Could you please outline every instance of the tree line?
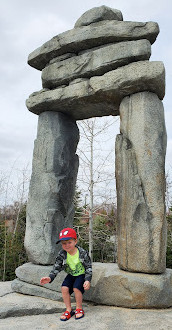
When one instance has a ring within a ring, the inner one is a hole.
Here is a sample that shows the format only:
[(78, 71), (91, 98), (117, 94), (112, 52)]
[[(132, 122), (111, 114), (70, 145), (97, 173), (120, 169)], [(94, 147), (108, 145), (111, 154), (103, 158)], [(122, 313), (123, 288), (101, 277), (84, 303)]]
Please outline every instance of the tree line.
[[(0, 281), (9, 281), (15, 279), (15, 269), (19, 266), (29, 261), (24, 247), (24, 240), (26, 224), (26, 202), (19, 206), (19, 203), (15, 202), (14, 204), (0, 209)], [(9, 225), (11, 221), (12, 225)]]
[[(15, 279), (15, 269), (25, 263), (29, 261), (24, 247), (24, 241), (26, 222), (26, 202), (21, 205), (19, 215), (18, 212), (19, 205), (16, 201), (14, 204), (0, 209), (0, 281), (9, 281)], [(116, 214), (116, 210), (112, 204), (99, 208), (98, 204), (93, 216), (93, 262), (117, 262), (117, 255)], [(79, 245), (88, 250), (89, 248), (89, 212), (87, 205), (82, 206), (80, 198), (80, 192), (77, 191), (75, 195), (75, 201), (74, 199), (75, 208), (74, 227), (76, 230), (78, 235)], [(167, 215), (168, 232), (167, 239), (167, 252), (166, 256), (167, 268), (172, 268), (172, 206)], [(13, 229), (6, 225), (9, 220), (14, 220)], [(17, 220), (17, 226), (15, 225)]]

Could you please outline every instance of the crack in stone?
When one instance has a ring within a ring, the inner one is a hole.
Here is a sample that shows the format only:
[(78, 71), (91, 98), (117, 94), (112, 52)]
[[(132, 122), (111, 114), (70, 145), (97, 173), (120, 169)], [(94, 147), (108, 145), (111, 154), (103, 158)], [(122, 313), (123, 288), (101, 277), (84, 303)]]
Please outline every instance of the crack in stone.
[(2, 295), (0, 295), (0, 297), (3, 297), (9, 295), (13, 293), (16, 293), (12, 291), (7, 293), (6, 293)]

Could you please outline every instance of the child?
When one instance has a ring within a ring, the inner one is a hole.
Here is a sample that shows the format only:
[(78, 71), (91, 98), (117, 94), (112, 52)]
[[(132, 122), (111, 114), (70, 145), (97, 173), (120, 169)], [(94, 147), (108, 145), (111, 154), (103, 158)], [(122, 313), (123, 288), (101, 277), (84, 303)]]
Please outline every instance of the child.
[[(60, 243), (61, 241), (62, 247), (57, 257), (52, 271), (50, 272), (49, 277), (45, 277), (41, 278), (40, 283), (42, 285), (52, 282), (56, 276), (61, 270), (65, 270), (68, 275), (66, 277), (63, 282), (61, 287), (63, 300), (66, 306), (66, 310), (61, 316), (60, 321), (66, 321), (72, 317), (75, 313), (75, 319), (79, 319), (84, 317), (84, 312), (82, 308), (82, 300), (84, 291), (90, 289), (90, 284), (92, 276), (92, 269), (91, 260), (87, 252), (82, 248), (77, 245), (77, 235), (75, 230), (71, 228), (64, 228), (59, 235), (59, 240), (56, 244)], [(70, 296), (74, 291), (76, 302), (76, 311), (74, 312), (71, 307), (71, 301)]]

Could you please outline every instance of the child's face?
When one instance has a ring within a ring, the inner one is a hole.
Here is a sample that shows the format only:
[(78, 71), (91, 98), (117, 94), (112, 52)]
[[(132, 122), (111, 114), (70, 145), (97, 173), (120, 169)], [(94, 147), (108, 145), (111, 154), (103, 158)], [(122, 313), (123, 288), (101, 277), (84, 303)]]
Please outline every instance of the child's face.
[(77, 243), (77, 240), (73, 239), (68, 239), (70, 240), (62, 241), (61, 242), (62, 246), (63, 250), (64, 250), (69, 253), (71, 253), (75, 251), (75, 247)]

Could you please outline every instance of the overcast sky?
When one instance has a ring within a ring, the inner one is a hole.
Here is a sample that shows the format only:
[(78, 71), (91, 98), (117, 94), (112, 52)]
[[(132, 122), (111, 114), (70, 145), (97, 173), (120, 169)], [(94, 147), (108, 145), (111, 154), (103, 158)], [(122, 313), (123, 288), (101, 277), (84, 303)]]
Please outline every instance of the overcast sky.
[(163, 61), (166, 69), (166, 95), (163, 101), (165, 110), (165, 115), (168, 139), (168, 144), (166, 162), (166, 168), (168, 172), (171, 168), (171, 179), (172, 177), (172, 121), (171, 117), (172, 93), (172, 42), (171, 38), (172, 26), (172, 21), (171, 17), (172, 9), (172, 0), (103, 0), (105, 1), (94, 0), (0, 0), (0, 39), (1, 43), (0, 62), (0, 90), (1, 94), (0, 101), (0, 112), (1, 116), (0, 129), (0, 172), (8, 170), (15, 164), (15, 167), (22, 168), (29, 163), (31, 165), (34, 140), (36, 136), (38, 117), (28, 111), (25, 105), (25, 101), (31, 93), (42, 88), (41, 83), (41, 72), (30, 67), (27, 63), (27, 57), (31, 52), (56, 35), (73, 28), (76, 21), (84, 12), (94, 7), (104, 5), (121, 10), (124, 20), (141, 22), (154, 21), (158, 23), (160, 28), (160, 33), (155, 43), (152, 47), (152, 53), (151, 60)]

